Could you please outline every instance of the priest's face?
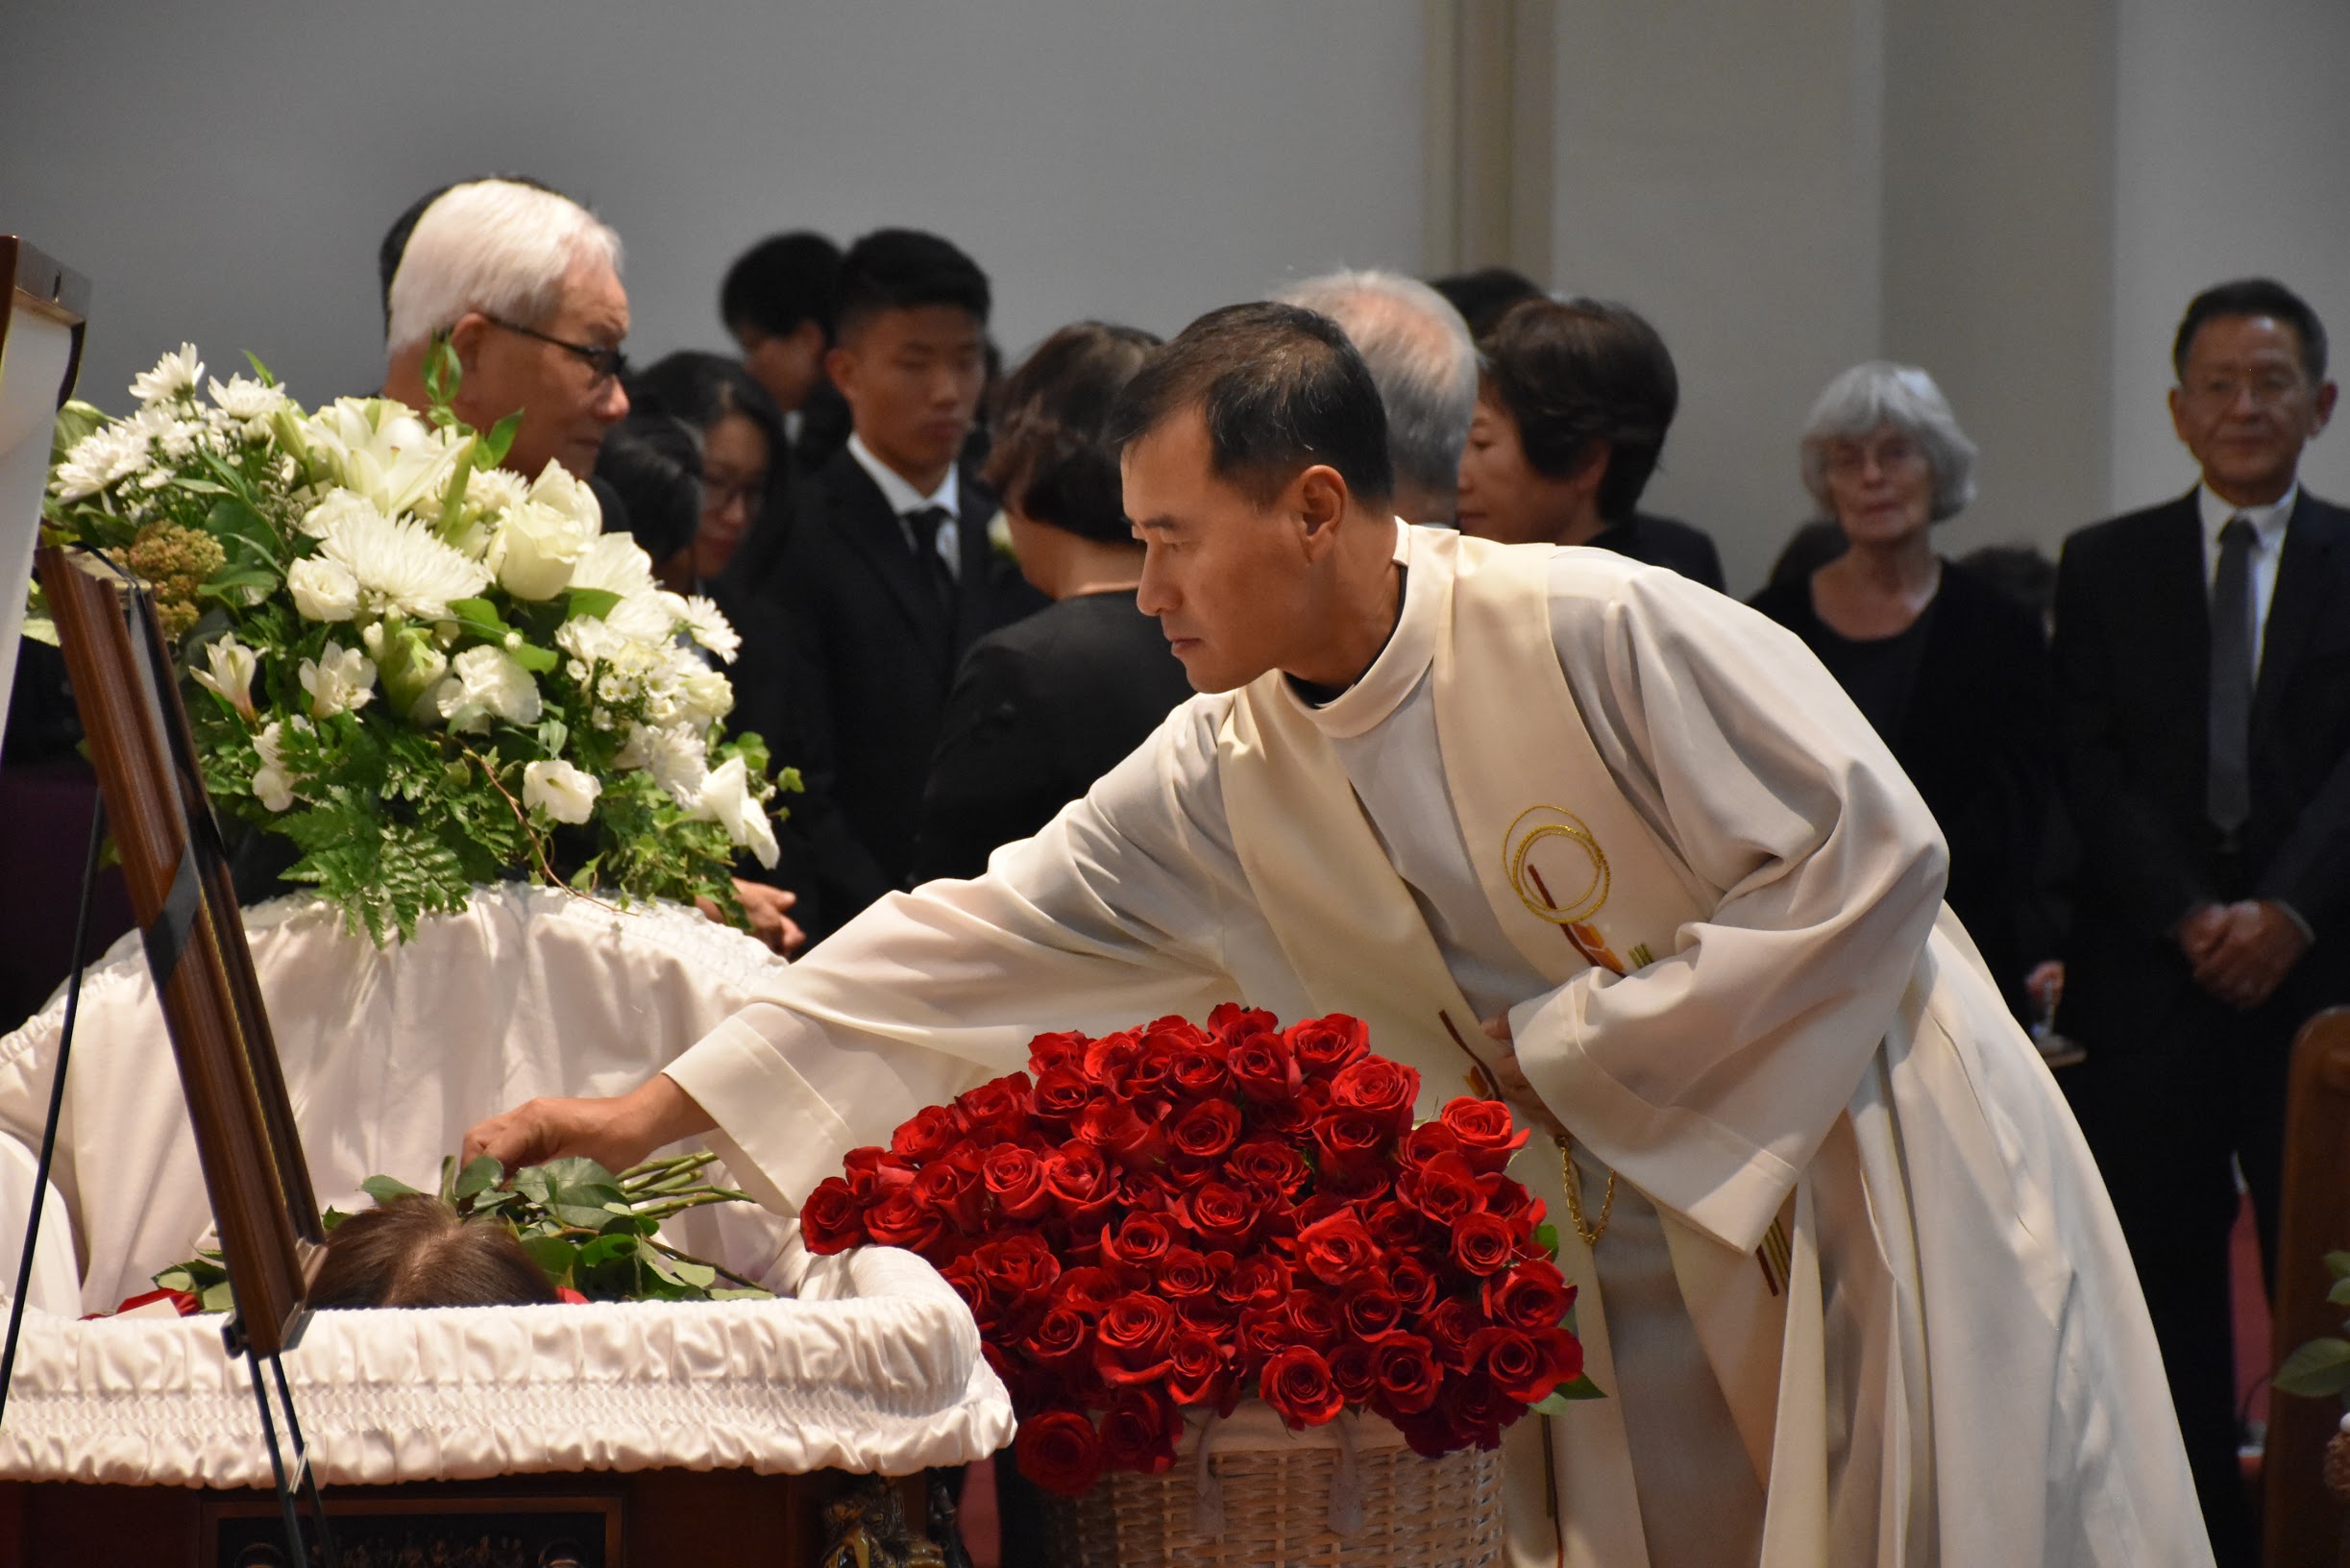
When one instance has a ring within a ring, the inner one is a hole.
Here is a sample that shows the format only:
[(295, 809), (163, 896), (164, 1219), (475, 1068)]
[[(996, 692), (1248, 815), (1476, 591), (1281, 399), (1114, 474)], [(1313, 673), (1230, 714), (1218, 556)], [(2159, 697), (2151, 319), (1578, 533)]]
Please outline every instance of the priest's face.
[(1212, 472), (1206, 420), (1196, 407), (1172, 416), (1127, 447), (1122, 462), (1124, 506), (1146, 554), (1137, 600), (1141, 610), (1156, 617), (1194, 688), (1205, 693), (1236, 689), (1274, 668), (1292, 668), (1324, 619), (1313, 549), (1304, 523), (1287, 508), (1288, 492), (1265, 505)]

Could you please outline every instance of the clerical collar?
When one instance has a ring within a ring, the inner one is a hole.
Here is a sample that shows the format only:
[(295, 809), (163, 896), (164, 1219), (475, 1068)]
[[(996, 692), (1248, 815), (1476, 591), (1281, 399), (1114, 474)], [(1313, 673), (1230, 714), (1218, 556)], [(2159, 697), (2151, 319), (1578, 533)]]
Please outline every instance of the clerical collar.
[(1386, 645), (1354, 684), (1334, 694), (1285, 675), (1280, 688), (1323, 732), (1338, 739), (1363, 734), (1385, 720), (1417, 687), (1432, 661), (1437, 622), (1442, 607), (1429, 574), (1411, 572), (1409, 559), (1415, 536), (1423, 530), (1398, 520), (1394, 556), (1402, 575), (1402, 601)]
[(914, 484), (884, 463), (857, 434), (851, 433), (846, 450), (880, 489), (893, 513), (901, 517), (931, 507), (940, 507), (959, 518), (958, 469), (951, 463), (938, 489), (925, 497)]

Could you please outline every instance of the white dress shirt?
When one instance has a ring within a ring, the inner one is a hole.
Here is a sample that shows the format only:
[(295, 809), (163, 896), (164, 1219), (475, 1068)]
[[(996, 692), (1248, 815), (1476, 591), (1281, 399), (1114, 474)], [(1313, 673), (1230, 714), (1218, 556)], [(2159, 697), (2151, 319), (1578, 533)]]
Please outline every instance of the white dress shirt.
[(2216, 495), (2208, 485), (2198, 486), (2197, 497), (2201, 519), (2207, 597), (2215, 585), (2222, 528), (2231, 519), (2241, 515), (2253, 526), (2255, 540), (2248, 565), (2253, 596), (2253, 661), (2256, 677), (2264, 651), (2265, 621), (2274, 596), (2282, 547), (2298, 493), (2297, 482), (2278, 502), (2263, 506), (2237, 506)]
[(852, 433), (847, 444), (848, 453), (875, 482), (898, 519), (902, 535), (910, 551), (919, 547), (910, 515), (933, 506), (943, 508), (947, 515), (938, 527), (934, 543), (951, 579), (960, 576), (959, 516), (959, 480), (957, 469), (950, 464), (939, 487), (925, 496), (907, 479), (884, 463), (857, 434)]

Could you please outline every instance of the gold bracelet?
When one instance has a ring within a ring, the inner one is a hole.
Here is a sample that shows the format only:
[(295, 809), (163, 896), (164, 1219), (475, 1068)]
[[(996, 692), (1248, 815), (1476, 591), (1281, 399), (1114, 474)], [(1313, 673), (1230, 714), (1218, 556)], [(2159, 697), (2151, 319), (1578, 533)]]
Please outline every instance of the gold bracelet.
[(1564, 1193), (1573, 1228), (1588, 1249), (1594, 1247), (1608, 1228), (1617, 1188), (1617, 1173), (1610, 1169), (1597, 1225), (1592, 1225), (1586, 1219), (1580, 1199), (1579, 1177), (1572, 1160), (1572, 1141), (1565, 1135), (1558, 1135), (1555, 1139), (1561, 1158)]

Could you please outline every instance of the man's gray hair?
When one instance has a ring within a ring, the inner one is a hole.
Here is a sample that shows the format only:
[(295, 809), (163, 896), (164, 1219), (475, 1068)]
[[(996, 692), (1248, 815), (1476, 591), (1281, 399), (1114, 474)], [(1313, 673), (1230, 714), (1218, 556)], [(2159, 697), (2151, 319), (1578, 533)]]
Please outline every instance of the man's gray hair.
[(563, 281), (583, 260), (601, 261), (618, 271), (622, 252), (617, 235), (584, 208), (558, 193), (509, 181), (491, 179), (453, 185), (429, 205), (416, 222), (390, 287), (386, 351), (393, 355), (453, 327), (467, 313), (477, 311), (526, 326), (542, 321), (559, 306)]
[(1280, 301), (1317, 311), (1336, 321), (1364, 358), (1386, 410), (1390, 459), (1398, 484), (1449, 496), (1457, 487), (1461, 453), (1477, 404), (1478, 372), (1475, 347), (1460, 313), (1434, 289), (1413, 278), (1380, 270), (1345, 270), (1306, 280), (1282, 292)]
[(1821, 394), (1807, 419), (1799, 448), (1802, 482), (1829, 520), (1835, 515), (1826, 480), (1827, 449), (1838, 440), (1863, 440), (1881, 429), (1896, 429), (1915, 440), (1933, 476), (1932, 520), (1938, 522), (1958, 514), (1975, 498), (1973, 471), (1978, 449), (1963, 432), (1939, 386), (1923, 369), (1879, 360), (1861, 363), (1837, 376)]

